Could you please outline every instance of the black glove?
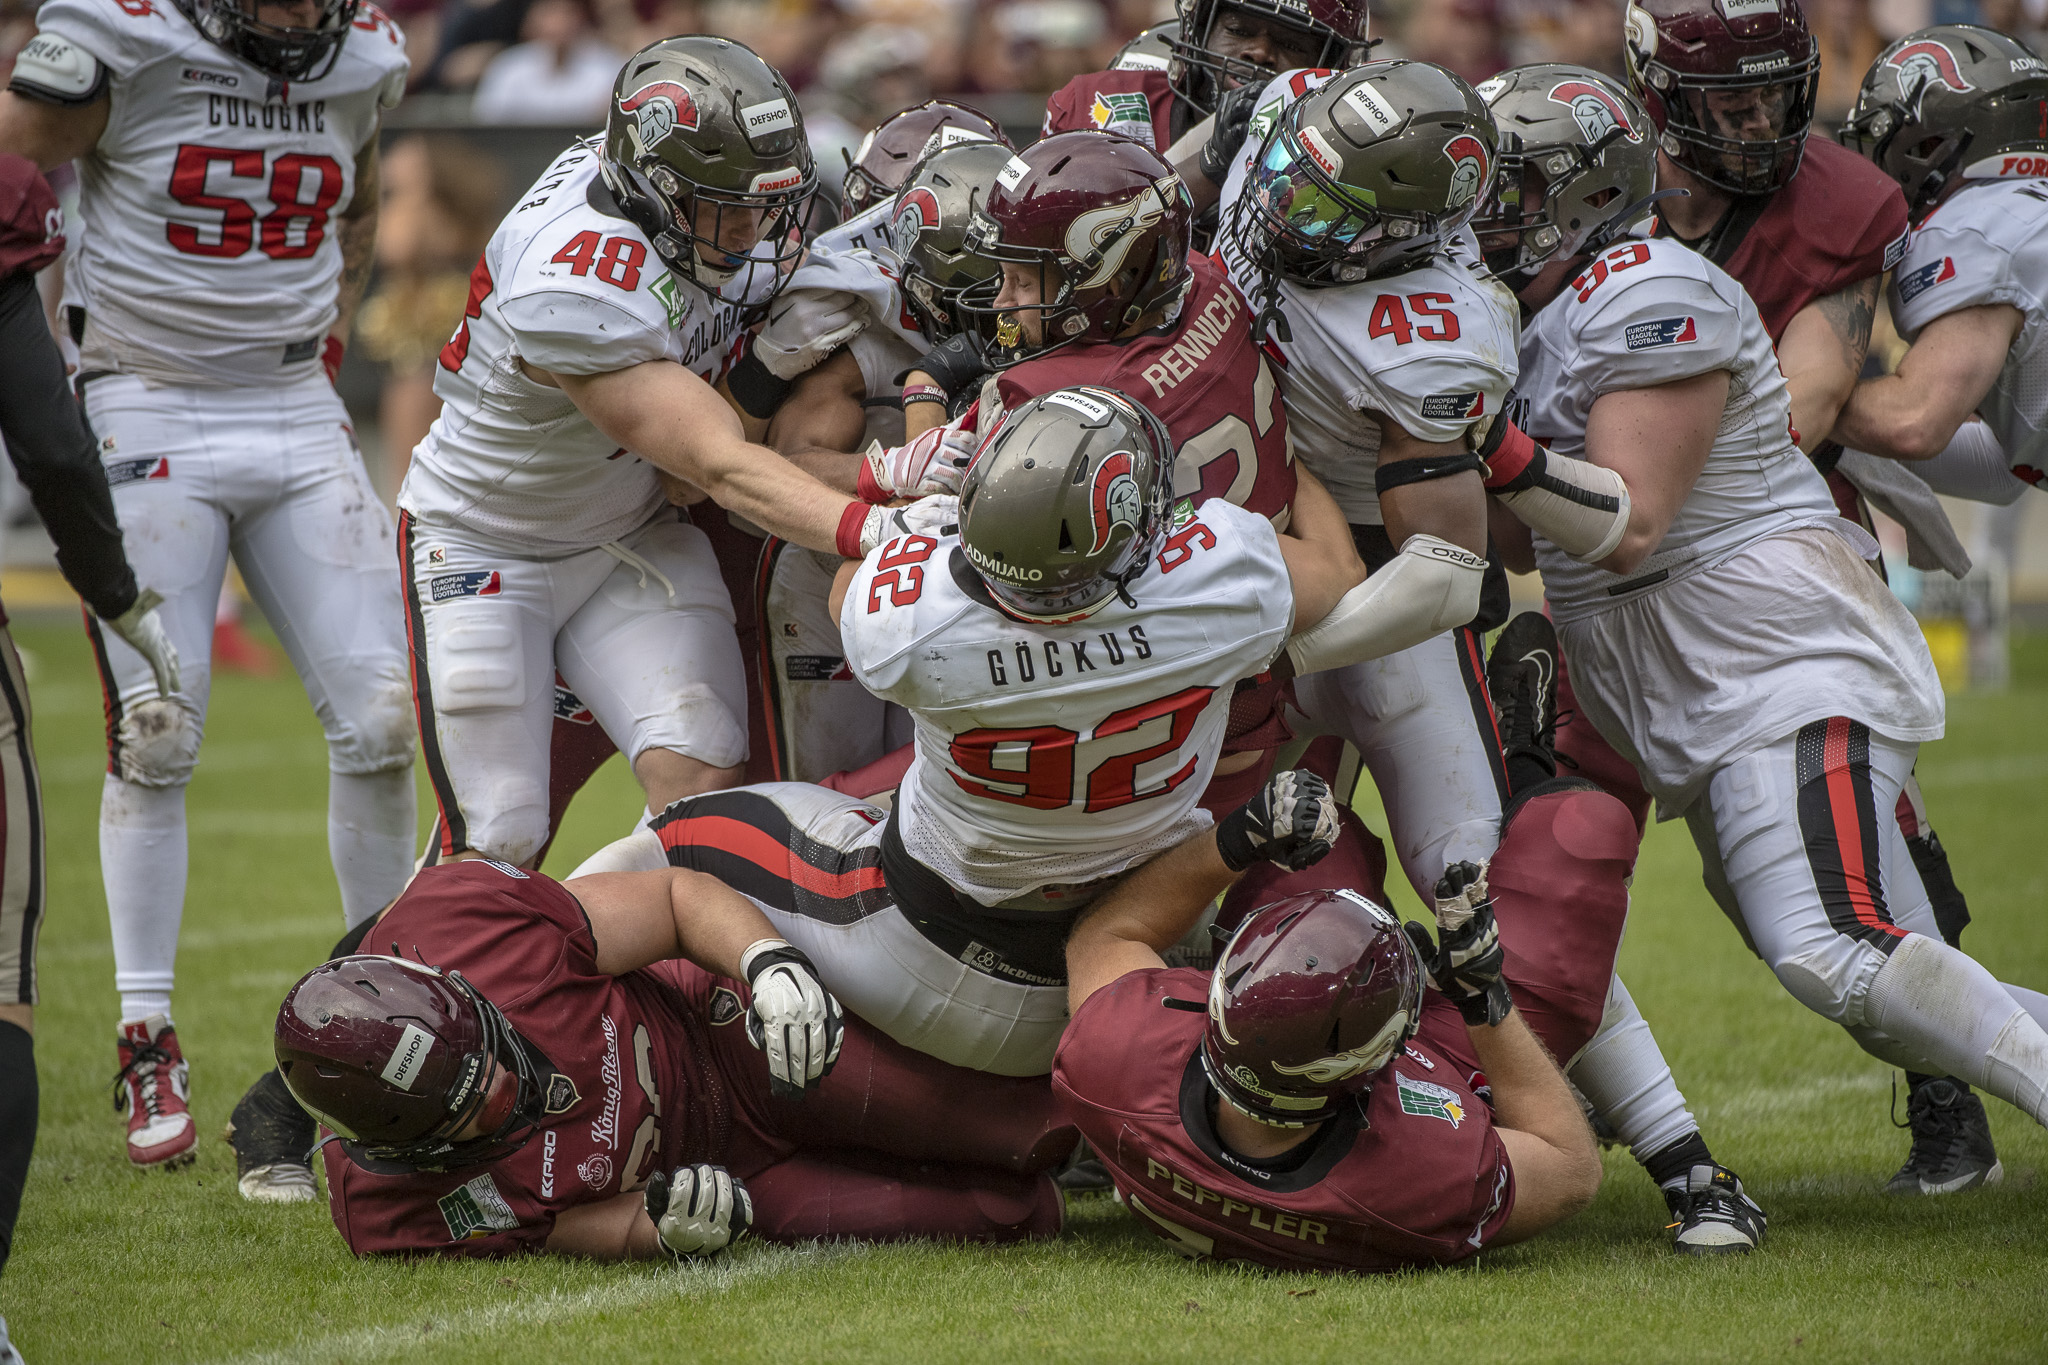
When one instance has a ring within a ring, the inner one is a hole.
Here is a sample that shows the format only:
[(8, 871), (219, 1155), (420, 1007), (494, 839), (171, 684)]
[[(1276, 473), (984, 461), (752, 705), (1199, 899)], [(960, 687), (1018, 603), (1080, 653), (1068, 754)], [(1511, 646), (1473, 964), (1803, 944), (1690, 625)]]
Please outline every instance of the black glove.
[(1457, 1006), (1469, 1027), (1499, 1025), (1513, 1006), (1504, 974), (1504, 959), (1483, 865), (1461, 862), (1451, 866), (1436, 886), (1438, 940), (1433, 944), (1425, 927), (1411, 921), (1404, 926), (1437, 990)]
[(1223, 186), (1232, 164), (1243, 146), (1264, 81), (1242, 85), (1224, 93), (1218, 102), (1212, 131), (1199, 156), (1199, 167), (1203, 175), (1219, 189)]
[(671, 1172), (655, 1169), (645, 1189), (645, 1205), (663, 1247), (678, 1259), (715, 1255), (744, 1236), (753, 1222), (752, 1199), (742, 1183), (721, 1167), (701, 1163), (677, 1167)]
[(1308, 867), (1328, 853), (1339, 836), (1338, 807), (1326, 783), (1312, 772), (1292, 770), (1274, 774), (1257, 795), (1219, 821), (1216, 832), (1218, 852), (1231, 871), (1242, 871), (1263, 858), (1294, 872)]
[(949, 403), (987, 374), (987, 366), (972, 334), (961, 332), (929, 349), (912, 368), (925, 372), (947, 394)]

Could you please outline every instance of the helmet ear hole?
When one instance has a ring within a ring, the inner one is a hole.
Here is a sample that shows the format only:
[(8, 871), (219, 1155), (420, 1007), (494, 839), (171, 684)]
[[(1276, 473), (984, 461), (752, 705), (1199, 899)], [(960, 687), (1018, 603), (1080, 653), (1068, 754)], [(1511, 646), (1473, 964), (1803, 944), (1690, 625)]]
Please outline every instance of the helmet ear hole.
[(1062, 553), (1074, 553), (1075, 545), (1071, 532), (1069, 523), (1063, 518), (1060, 524), (1060, 532), (1058, 542), (1058, 550)]

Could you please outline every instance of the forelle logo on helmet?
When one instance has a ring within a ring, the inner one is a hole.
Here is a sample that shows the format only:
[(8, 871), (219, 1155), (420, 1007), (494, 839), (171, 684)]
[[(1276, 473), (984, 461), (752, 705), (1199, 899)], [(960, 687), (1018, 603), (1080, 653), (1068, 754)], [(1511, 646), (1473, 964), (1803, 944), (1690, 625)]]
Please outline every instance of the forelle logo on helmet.
[(1477, 138), (1467, 134), (1452, 139), (1444, 148), (1444, 154), (1455, 166), (1446, 203), (1446, 208), (1456, 208), (1472, 201), (1486, 181), (1491, 166), (1487, 149)]
[(1142, 520), (1143, 498), (1133, 472), (1136, 463), (1130, 451), (1116, 451), (1098, 466), (1091, 487), (1091, 510), (1093, 537), (1090, 554), (1100, 554), (1109, 548), (1112, 535), (1118, 526), (1127, 526), (1135, 533)]
[(695, 131), (699, 126), (699, 113), (694, 98), (684, 86), (670, 81), (657, 81), (642, 87), (618, 102), (619, 112), (634, 116), (642, 149), (651, 149), (676, 128)]
[(396, 1047), (381, 1073), (384, 1079), (401, 1090), (410, 1092), (416, 1082), (426, 1058), (430, 1055), (434, 1040), (433, 1035), (415, 1024), (407, 1024)]
[(1089, 288), (1109, 282), (1123, 267), (1125, 259), (1140, 233), (1160, 221), (1167, 208), (1157, 189), (1149, 186), (1129, 200), (1081, 213), (1069, 225), (1065, 240), (1067, 254), (1081, 264), (1101, 253), (1094, 269), (1084, 278), (1075, 282), (1074, 288)]
[(1629, 117), (1626, 109), (1605, 89), (1586, 81), (1568, 80), (1559, 83), (1548, 92), (1548, 100), (1568, 107), (1588, 144), (1597, 141), (1613, 127), (1621, 127), (1630, 142), (1641, 143), (1642, 134)]

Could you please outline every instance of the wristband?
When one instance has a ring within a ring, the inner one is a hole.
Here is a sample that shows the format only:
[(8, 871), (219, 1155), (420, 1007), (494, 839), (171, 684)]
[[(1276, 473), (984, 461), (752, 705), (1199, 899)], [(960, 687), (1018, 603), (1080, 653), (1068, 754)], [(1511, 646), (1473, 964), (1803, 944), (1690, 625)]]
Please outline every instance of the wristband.
[(862, 536), (871, 507), (865, 502), (856, 500), (848, 504), (843, 510), (835, 534), (835, 548), (842, 558), (856, 561), (866, 557), (861, 547)]
[(1541, 472), (1542, 447), (1505, 417), (1497, 419), (1481, 452), (1484, 486), (1490, 491), (1507, 491), (1529, 470), (1532, 463), (1537, 463), (1536, 474)]
[(336, 381), (341, 368), (345, 350), (345, 343), (339, 338), (330, 334), (324, 342), (321, 354), (321, 362), (331, 384)]
[(1452, 455), (1428, 456), (1377, 465), (1374, 476), (1376, 492), (1383, 495), (1395, 488), (1414, 483), (1448, 477), (1468, 471), (1480, 471), (1485, 467), (1479, 456), (1468, 451)]
[(905, 406), (917, 402), (935, 402), (944, 404), (950, 401), (950, 397), (946, 390), (936, 385), (926, 384), (904, 386), (902, 392), (902, 402)]
[(758, 420), (764, 420), (773, 416), (785, 400), (793, 385), (793, 381), (779, 378), (769, 371), (759, 357), (751, 340), (747, 349), (727, 375), (728, 389), (744, 412)]

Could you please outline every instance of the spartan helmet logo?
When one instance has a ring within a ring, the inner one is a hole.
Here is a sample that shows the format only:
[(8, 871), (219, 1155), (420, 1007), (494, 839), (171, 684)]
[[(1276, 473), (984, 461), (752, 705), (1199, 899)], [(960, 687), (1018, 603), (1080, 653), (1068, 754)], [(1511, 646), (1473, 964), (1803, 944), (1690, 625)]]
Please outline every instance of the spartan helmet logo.
[(1095, 261), (1094, 269), (1072, 286), (1076, 289), (1093, 287), (1109, 282), (1120, 271), (1139, 234), (1161, 221), (1167, 206), (1159, 188), (1150, 185), (1128, 200), (1078, 214), (1068, 227), (1065, 238), (1066, 254), (1079, 264)]
[(1490, 168), (1488, 153), (1483, 143), (1469, 135), (1461, 135), (1448, 142), (1443, 153), (1455, 166), (1446, 203), (1446, 209), (1454, 209), (1471, 202), (1486, 182)]
[(1964, 78), (1953, 52), (1942, 43), (1930, 39), (1909, 43), (1887, 59), (1884, 64), (1897, 70), (1900, 88), (1914, 103), (1914, 117), (1920, 117), (1920, 96), (1937, 83), (1956, 93), (1971, 91), (1975, 87)]
[(890, 240), (898, 256), (907, 256), (923, 231), (935, 229), (941, 225), (940, 205), (930, 188), (920, 186), (905, 192), (898, 204), (891, 219)]
[(1089, 554), (1098, 556), (1109, 548), (1113, 533), (1118, 526), (1128, 527), (1134, 535), (1142, 522), (1143, 498), (1134, 474), (1135, 458), (1130, 451), (1117, 451), (1108, 456), (1097, 468), (1092, 482), (1090, 504), (1093, 533)]
[(634, 117), (642, 151), (650, 151), (675, 128), (694, 130), (699, 127), (699, 115), (695, 101), (687, 89), (675, 82), (658, 81), (642, 87), (618, 102), (620, 112)]
[(1589, 144), (1596, 142), (1614, 127), (1620, 127), (1631, 142), (1640, 142), (1642, 134), (1632, 123), (1624, 107), (1607, 91), (1589, 82), (1575, 80), (1561, 82), (1549, 91), (1548, 100), (1568, 106), (1584, 140)]

